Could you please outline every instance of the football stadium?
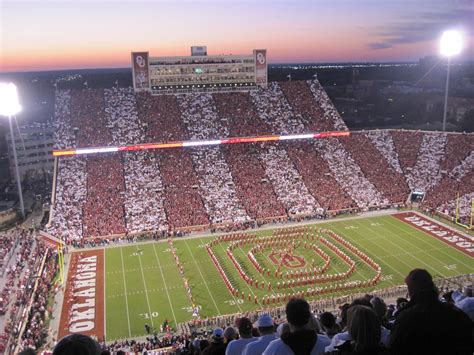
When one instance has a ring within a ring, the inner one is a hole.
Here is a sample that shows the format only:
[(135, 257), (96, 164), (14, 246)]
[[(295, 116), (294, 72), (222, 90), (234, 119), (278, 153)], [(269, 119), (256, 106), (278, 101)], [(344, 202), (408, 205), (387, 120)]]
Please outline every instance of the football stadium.
[[(2, 310), (9, 322), (2, 335), (2, 352), (13, 353), (29, 348), (50, 352), (60, 339), (79, 333), (90, 337), (110, 352), (189, 354), (208, 341), (218, 344), (233, 325), (243, 339), (247, 338), (243, 324), (249, 320), (259, 331), (288, 322), (291, 330), (298, 329), (290, 307), (308, 307), (317, 325), (319, 353), (334, 350), (330, 328), (322, 319), (347, 313), (350, 321), (346, 328), (334, 325), (341, 333), (355, 321), (350, 308), (375, 314), (383, 305), (379, 322), (385, 326), (376, 345), (397, 347), (385, 332), (397, 333), (396, 312), (408, 313), (402, 308), (436, 289), (436, 297), (448, 295), (454, 322), (459, 325), (459, 353), (470, 353), (473, 344), (461, 337), (472, 330), (472, 310), (455, 303), (472, 294), (474, 263), (474, 133), (389, 129), (350, 131), (316, 76), (312, 80), (268, 81), (266, 49), (256, 49), (247, 55), (207, 55), (207, 47), (193, 47), (191, 57), (151, 57), (147, 51), (130, 53), (134, 87), (56, 89), (54, 116), (54, 175), (49, 219), (41, 231), (17, 230), (7, 232), (1, 240), (7, 279), (2, 296)], [(8, 289), (19, 283), (26, 286), (11, 294)], [(10, 269), (11, 260), (30, 260)]]

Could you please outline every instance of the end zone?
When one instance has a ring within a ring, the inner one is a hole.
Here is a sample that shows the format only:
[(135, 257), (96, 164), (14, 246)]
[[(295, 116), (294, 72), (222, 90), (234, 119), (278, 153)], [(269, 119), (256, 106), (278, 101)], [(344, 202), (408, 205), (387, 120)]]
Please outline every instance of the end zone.
[(424, 216), (414, 212), (405, 212), (394, 214), (392, 216), (434, 237), (459, 250), (472, 257), (474, 257), (474, 238), (462, 234), (451, 229)]
[(105, 335), (104, 318), (104, 249), (76, 252), (71, 254), (68, 275), (66, 283), (58, 333), (58, 339), (70, 334), (79, 333), (96, 337), (100, 340), (103, 340)]

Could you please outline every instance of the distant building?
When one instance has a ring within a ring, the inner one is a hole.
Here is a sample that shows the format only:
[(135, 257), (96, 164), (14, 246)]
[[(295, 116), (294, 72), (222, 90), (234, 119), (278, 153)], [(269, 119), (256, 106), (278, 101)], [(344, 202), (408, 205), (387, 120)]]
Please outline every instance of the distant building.
[(357, 79), (357, 83), (355, 83), (349, 84), (345, 86), (346, 94), (347, 95), (353, 97), (357, 99), (362, 99), (366, 98), (374, 93), (374, 87), (375, 81), (371, 80), (361, 80)]
[(426, 92), (426, 90), (420, 87), (414, 86), (412, 83), (403, 81), (394, 81), (393, 83), (382, 89), (380, 91), (383, 95), (398, 94), (418, 94)]
[(131, 52), (134, 91), (147, 91), (153, 94), (169, 94), (199, 92), (248, 91), (260, 87), (267, 87), (267, 58), (266, 49), (255, 49), (252, 54), (244, 55), (207, 55), (207, 46), (192, 46), (191, 51), (191, 56), (150, 57), (148, 52)]
[(439, 64), (441, 59), (440, 56), (434, 55), (429, 55), (431, 56), (426, 56), (422, 58), (419, 59), (418, 65), (425, 70), (433, 67)]
[[(469, 111), (474, 109), (474, 99), (470, 98), (454, 97), (449, 97), (448, 101), (447, 110), (447, 116), (448, 120), (459, 122), (463, 119), (465, 114)], [(444, 105), (444, 96), (438, 95), (433, 95), (427, 99), (426, 104), (426, 112), (431, 113), (438, 111), (442, 112)]]
[[(27, 173), (36, 173), (53, 172), (53, 167), (54, 159), (52, 155), (52, 149), (54, 141), (53, 135), (54, 129), (52, 124), (36, 123), (32, 125), (20, 127), (21, 137), (18, 133), (18, 130), (14, 129), (14, 136), (18, 162), (20, 177), (23, 181)], [(8, 152), (10, 172), (13, 179), (16, 180), (14, 160), (10, 131), (7, 132), (6, 139)]]

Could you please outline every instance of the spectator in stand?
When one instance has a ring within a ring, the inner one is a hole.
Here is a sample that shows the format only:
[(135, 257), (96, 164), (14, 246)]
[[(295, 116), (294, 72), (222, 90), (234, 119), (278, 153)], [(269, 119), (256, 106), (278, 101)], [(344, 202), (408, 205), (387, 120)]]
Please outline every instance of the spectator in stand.
[(381, 323), (375, 311), (369, 307), (361, 305), (355, 305), (350, 308), (348, 312), (348, 323), (347, 327), (350, 338), (340, 345), (336, 346), (334, 353), (339, 354), (364, 354), (368, 355), (373, 354), (382, 354), (387, 352), (385, 348), (381, 344)]
[(262, 354), (267, 347), (270, 342), (277, 339), (275, 332), (275, 326), (273, 320), (271, 316), (267, 314), (261, 314), (257, 322), (258, 330), (261, 336), (257, 339), (259, 340), (250, 343), (244, 348), (243, 355), (257, 355)]
[(257, 340), (258, 338), (252, 336), (252, 323), (247, 317), (243, 317), (237, 320), (237, 326), (240, 338), (236, 340), (233, 340), (228, 344), (225, 355), (241, 355), (246, 345), (252, 342)]
[(201, 354), (200, 341), (200, 339), (194, 339), (194, 340), (189, 346), (189, 351), (191, 355), (197, 355)]
[(474, 323), (474, 297), (468, 297), (465, 291), (464, 295), (461, 291), (457, 290), (453, 292), (451, 296), (453, 301), (454, 301), (456, 306), (467, 314)]
[(290, 300), (286, 306), (286, 315), (290, 328), (290, 332), (282, 335), (280, 339), (275, 340), (270, 343), (263, 354), (266, 355), (275, 355), (310, 354), (312, 355), (324, 353), (324, 349), (330, 342), (329, 338), (310, 329), (310, 324), (311, 314), (309, 304), (303, 299), (294, 298)]
[(206, 348), (204, 350), (202, 353), (204, 355), (223, 355), (226, 353), (226, 349), (228, 344), (224, 341), (224, 333), (222, 329), (221, 328), (217, 328), (213, 331), (210, 345)]
[(288, 323), (282, 323), (278, 325), (276, 333), (278, 338), (281, 338), (286, 334), (290, 332), (290, 328)]
[(466, 314), (450, 303), (442, 302), (438, 299), (438, 290), (434, 284), (431, 275), (424, 269), (414, 269), (408, 275), (405, 280), (408, 287), (408, 292), (410, 300), (397, 316), (392, 330), (390, 348), (393, 354), (472, 354), (474, 350), (472, 335), (473, 323)]
[(379, 297), (372, 297), (370, 301), (371, 304), (373, 309), (377, 315), (379, 319), (382, 326), (386, 327), (386, 326), (388, 322), (386, 317), (387, 313), (387, 306), (383, 300)]
[(237, 339), (237, 332), (235, 328), (231, 326), (228, 326), (224, 331), (224, 337), (225, 341), (227, 344), (231, 342), (232, 340)]
[(319, 317), (320, 323), (323, 331), (325, 335), (332, 339), (333, 336), (338, 333), (342, 331), (341, 330), (340, 326), (336, 323), (336, 318), (333, 313), (329, 312), (323, 312)]
[(210, 344), (208, 340), (206, 339), (202, 339), (201, 341), (200, 339), (200, 345), (199, 343), (201, 354), (208, 346), (209, 348)]
[[(351, 303), (349, 307), (345, 307), (341, 312), (345, 312), (345, 315), (343, 314), (342, 318), (347, 320), (344, 327), (344, 331), (340, 333), (334, 335), (331, 340), (331, 344), (325, 348), (326, 352), (331, 352), (337, 350), (337, 347), (349, 340), (353, 340), (348, 330), (349, 328), (349, 313), (352, 307), (359, 306), (359, 305), (369, 307), (367, 308), (372, 308), (372, 305), (369, 300), (369, 297), (366, 296), (361, 298), (356, 299)], [(381, 343), (386, 347), (388, 347), (390, 339), (390, 331), (382, 326), (381, 327)]]
[(85, 335), (79, 334), (73, 334), (63, 338), (59, 342), (54, 348), (53, 355), (97, 355), (101, 354), (101, 350), (99, 344), (94, 340), (90, 337)]

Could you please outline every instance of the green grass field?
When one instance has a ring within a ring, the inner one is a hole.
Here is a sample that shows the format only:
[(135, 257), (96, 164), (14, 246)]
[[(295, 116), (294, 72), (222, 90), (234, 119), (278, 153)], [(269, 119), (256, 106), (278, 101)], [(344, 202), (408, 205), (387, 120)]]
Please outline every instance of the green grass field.
[[(107, 340), (145, 336), (144, 323), (158, 328), (167, 319), (173, 327), (176, 323), (192, 319), (192, 306), (186, 293), (183, 281), (166, 241), (105, 249), (105, 260), (106, 336)], [(382, 267), (382, 280), (374, 287), (363, 289), (367, 291), (403, 284), (404, 278), (412, 268), (425, 268), (435, 276), (448, 277), (472, 272), (474, 268), (474, 259), (425, 233), (414, 228), (391, 216), (382, 216), (362, 219), (334, 220), (317, 226), (329, 229), (343, 237), (370, 257)], [(196, 302), (201, 308), (201, 317), (237, 313), (262, 308), (252, 301), (237, 299), (229, 292), (206, 250), (204, 245), (216, 236), (197, 238), (177, 239), (174, 244)], [(241, 279), (225, 251), (226, 243), (220, 243), (212, 249), (232, 282), (240, 290), (259, 297), (277, 292), (252, 288)], [(234, 250), (234, 255), (247, 273), (257, 280), (272, 281), (272, 276), (261, 276), (245, 255), (251, 247), (243, 247)], [(346, 249), (342, 250), (356, 261), (356, 270), (348, 280), (366, 280), (374, 275), (374, 271)], [(333, 259), (326, 274), (341, 272), (348, 267), (331, 250), (321, 247)], [(313, 260), (319, 267), (324, 261), (300, 246), (295, 252), (307, 261)], [(259, 263), (270, 269), (275, 268), (267, 254), (261, 253), (256, 256)], [(271, 235), (273, 230), (258, 231), (258, 236)], [(309, 286), (301, 286), (301, 290)]]

